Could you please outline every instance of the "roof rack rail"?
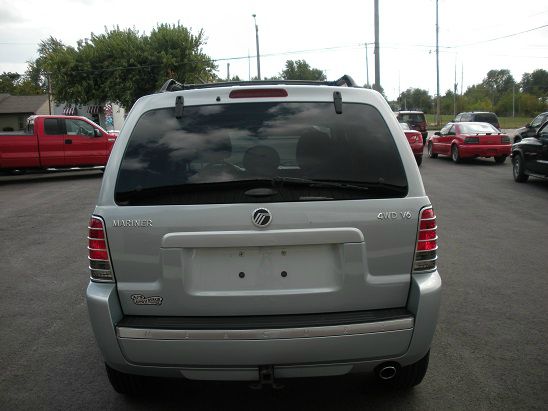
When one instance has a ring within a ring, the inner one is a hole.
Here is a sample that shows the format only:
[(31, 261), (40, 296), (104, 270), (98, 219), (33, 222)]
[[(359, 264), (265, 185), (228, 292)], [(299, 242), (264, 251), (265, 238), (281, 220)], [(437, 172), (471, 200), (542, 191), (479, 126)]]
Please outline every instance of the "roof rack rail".
[(334, 86), (359, 87), (350, 75), (345, 75), (334, 81), (295, 80), (265, 80), (243, 81), (224, 82), (199, 84), (182, 84), (173, 79), (167, 80), (158, 91), (159, 93), (195, 89), (239, 86), (262, 85), (321, 85)]

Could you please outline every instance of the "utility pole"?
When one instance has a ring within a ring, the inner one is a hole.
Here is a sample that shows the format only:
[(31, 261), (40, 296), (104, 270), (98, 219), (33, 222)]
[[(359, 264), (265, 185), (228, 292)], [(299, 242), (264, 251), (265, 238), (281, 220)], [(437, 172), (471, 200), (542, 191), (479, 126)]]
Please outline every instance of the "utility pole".
[(453, 115), (455, 118), (456, 114), (456, 103), (457, 85), (457, 71), (456, 58), (455, 58), (454, 77), (454, 91), (453, 100), (454, 106)]
[(367, 84), (368, 88), (370, 86), (369, 77), (369, 73), (368, 56), (368, 43), (365, 43), (366, 59), (366, 68)]
[(227, 80), (230, 81), (230, 63), (227, 63)]
[(374, 50), (375, 54), (375, 83), (373, 88), (378, 91), (381, 92), (380, 73), (380, 66), (379, 43), (379, 0), (374, 0), (374, 20), (375, 42), (375, 46)]
[(514, 119), (515, 115), (515, 83), (513, 83), (512, 86), (512, 116)]
[(440, 92), (439, 69), (439, 40), (438, 7), (438, 0), (436, 0), (436, 66), (437, 88), (436, 111), (436, 124), (438, 125), (441, 123), (440, 118)]
[(258, 80), (261, 80), (260, 63), (259, 41), (258, 26), (256, 22), (256, 14), (251, 15), (253, 16), (255, 24), (256, 36), (256, 40), (257, 60), (257, 66)]

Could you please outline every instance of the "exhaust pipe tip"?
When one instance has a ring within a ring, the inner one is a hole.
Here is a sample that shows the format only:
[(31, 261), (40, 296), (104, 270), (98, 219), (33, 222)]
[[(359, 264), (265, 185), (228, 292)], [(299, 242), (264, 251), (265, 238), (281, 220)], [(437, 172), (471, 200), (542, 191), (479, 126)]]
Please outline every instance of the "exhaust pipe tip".
[(397, 374), (397, 370), (396, 366), (392, 364), (387, 364), (389, 365), (382, 365), (378, 368), (378, 372), (377, 373), (380, 379), (385, 381), (393, 379)]

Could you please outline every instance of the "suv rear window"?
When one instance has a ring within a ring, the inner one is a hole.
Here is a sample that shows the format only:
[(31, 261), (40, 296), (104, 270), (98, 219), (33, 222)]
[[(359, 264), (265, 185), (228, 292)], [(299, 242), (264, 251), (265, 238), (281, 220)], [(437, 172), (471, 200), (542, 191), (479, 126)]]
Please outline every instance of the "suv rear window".
[(474, 121), (481, 122), (486, 122), (492, 124), (498, 124), (498, 119), (496, 115), (491, 113), (476, 113), (478, 114), (474, 114)]
[(341, 200), (372, 198), (403, 197), (407, 194), (407, 181), (400, 156), (388, 127), (378, 111), (370, 105), (345, 103), (342, 114), (336, 114), (333, 103), (269, 103), (244, 103), (185, 107), (182, 118), (176, 119), (174, 108), (157, 109), (144, 113), (138, 121), (130, 137), (120, 166), (115, 191), (115, 201), (120, 205), (210, 204)]
[(416, 123), (425, 122), (425, 119), (424, 114), (420, 113), (401, 113), (398, 117), (401, 122), (410, 123), (408, 122)]

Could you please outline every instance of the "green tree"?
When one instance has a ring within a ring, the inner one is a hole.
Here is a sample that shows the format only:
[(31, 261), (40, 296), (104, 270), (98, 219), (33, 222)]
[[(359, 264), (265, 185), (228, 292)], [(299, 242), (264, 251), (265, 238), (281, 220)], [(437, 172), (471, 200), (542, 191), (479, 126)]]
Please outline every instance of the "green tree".
[(66, 46), (52, 37), (40, 44), (39, 51), (39, 58), (31, 64), (29, 70), (37, 80), (47, 83), (47, 77), (51, 80), (53, 97), (56, 101), (81, 104), (109, 101), (116, 102), (129, 109), (138, 98), (158, 90), (167, 79), (172, 78), (182, 83), (196, 83), (214, 81), (216, 77), (214, 73), (216, 67), (212, 59), (202, 52), (201, 47), (205, 42), (203, 30), (196, 35), (183, 26), (160, 24), (148, 36), (140, 33), (135, 29), (122, 30), (117, 27), (98, 35), (92, 33), (90, 39), (80, 40), (76, 47)]
[(502, 96), (509, 91), (511, 91), (513, 86), (515, 85), (515, 81), (509, 70), (505, 69), (498, 70), (490, 70), (487, 75), (481, 83), (489, 93), (489, 96), (492, 102), (492, 106), (495, 107), (499, 100)]
[(326, 80), (326, 77), (322, 70), (313, 68), (304, 60), (287, 60), (285, 65), (285, 69), (278, 76), (286, 80), (317, 80), (322, 81)]
[(542, 69), (538, 69), (530, 73), (524, 73), (521, 80), (520, 85), (522, 92), (527, 93), (539, 97), (548, 97), (548, 71)]
[(0, 75), (0, 93), (7, 93), (13, 95), (28, 95), (43, 94), (42, 89), (33, 84), (27, 76), (16, 73), (9, 72), (5, 72)]
[(429, 94), (427, 90), (416, 88), (409, 88), (401, 93), (397, 100), (397, 101), (403, 111), (404, 109), (411, 110), (420, 110), (426, 112), (430, 112), (433, 107), (433, 99)]

